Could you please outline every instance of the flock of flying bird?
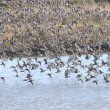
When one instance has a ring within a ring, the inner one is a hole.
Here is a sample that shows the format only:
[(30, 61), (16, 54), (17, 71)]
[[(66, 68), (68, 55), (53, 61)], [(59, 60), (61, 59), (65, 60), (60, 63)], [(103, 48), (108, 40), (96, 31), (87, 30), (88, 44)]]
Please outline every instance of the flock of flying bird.
[[(98, 61), (100, 58), (93, 56), (87, 54), (85, 55), (84, 56), (84, 60), (86, 60), (85, 63), (87, 62), (93, 57), (93, 59), (89, 65), (83, 64), (82, 61), (84, 61), (78, 58), (82, 57), (77, 55), (72, 56), (74, 55), (68, 57), (66, 62), (65, 61), (62, 57), (58, 56), (53, 58), (42, 58), (42, 60), (38, 60), (40, 59), (35, 57), (31, 58), (27, 58), (25, 61), (23, 58), (17, 58), (17, 64), (9, 67), (12, 71), (12, 72), (16, 73), (15, 77), (19, 79), (22, 74), (20, 73), (23, 73), (25, 75), (24, 82), (30, 82), (33, 86), (34, 82), (34, 75), (39, 72), (41, 74), (47, 75), (50, 79), (51, 78), (55, 77), (55, 74), (63, 74), (64, 78), (69, 78), (74, 77), (73, 80), (73, 81), (76, 80), (83, 83), (86, 82), (91, 82), (96, 84), (97, 86), (100, 81), (101, 80), (96, 77), (103, 77), (103, 81), (106, 83), (110, 83), (110, 72), (109, 63), (107, 61), (101, 60), (100, 59), (101, 63), (100, 65)], [(104, 67), (108, 67), (108, 69), (107, 73), (104, 73), (102, 70), (98, 69), (104, 66)], [(5, 63), (5, 61), (2, 61), (1, 64), (4, 68), (6, 68)], [(2, 76), (1, 79), (2, 81), (3, 79), (4, 83), (7, 78)], [(35, 73), (33, 74), (30, 73), (34, 70), (35, 70)], [(13, 62), (13, 59), (11, 59), (9, 60)], [(85, 70), (87, 71), (82, 71)], [(51, 61), (52, 60), (54, 61)], [(78, 68), (79, 67), (81, 68)]]
[[(43, 60), (48, 71), (51, 71), (47, 74), (51, 79), (53, 76), (52, 69), (56, 69), (56, 73), (62, 73), (61, 68), (65, 67), (64, 75), (65, 78), (69, 78), (73, 72), (77, 80), (83, 82), (87, 82), (91, 81), (97, 85), (99, 81), (95, 78), (99, 75), (102, 75), (105, 83), (110, 83), (110, 74), (103, 74), (102, 70), (98, 70), (99, 65), (97, 62), (98, 58), (98, 54), (105, 52), (110, 52), (110, 14), (105, 8), (105, 4), (98, 4), (96, 9), (86, 8), (77, 4), (77, 2), (73, 2), (70, 0), (60, 0), (62, 1), (56, 0), (42, 0), (38, 1), (34, 0), (27, 0), (23, 1), (21, 0), (13, 1), (13, 5), (11, 2), (12, 0), (6, 2), (15, 9), (14, 10), (10, 9), (5, 9), (0, 7), (0, 14), (3, 16), (0, 19), (0, 35), (2, 39), (0, 43), (0, 54), (1, 58), (6, 58), (8, 53), (8, 57), (12, 57), (10, 60), (13, 60), (13, 56), (16, 57), (16, 53), (19, 57), (22, 53), (29, 56), (37, 56), (42, 54), (45, 56), (50, 56), (56, 58), (55, 62), (51, 63), (46, 59)], [(40, 68), (43, 63), (36, 58), (34, 58), (36, 62), (31, 62), (30, 57), (26, 60), (28, 61), (23, 61), (23, 64), (20, 64), (21, 58), (18, 59), (16, 66), (11, 66), (12, 71), (16, 73), (16, 77), (19, 78), (19, 73), (27, 73), (26, 78), (23, 80), (32, 84), (33, 84), (34, 80), (33, 79), (33, 75), (31, 75), (31, 70), (40, 69), (41, 74), (47, 71), (42, 68)], [(82, 65), (82, 61), (78, 60), (78, 55), (79, 57), (83, 54), (87, 54), (85, 56), (85, 60), (89, 60), (91, 53), (94, 57), (94, 63), (88, 66)], [(78, 64), (82, 69), (88, 68), (87, 75), (83, 76), (77, 68)], [(72, 57), (69, 57), (67, 62), (65, 63), (60, 57), (60, 55), (64, 55), (67, 54), (72, 54)], [(109, 63), (102, 60), (102, 66), (105, 66)], [(0, 63), (4, 67), (6, 66), (4, 61)], [(4, 77), (0, 77), (4, 81), (7, 79)], [(67, 66), (65, 68), (66, 63)], [(96, 24), (93, 23), (96, 22)]]

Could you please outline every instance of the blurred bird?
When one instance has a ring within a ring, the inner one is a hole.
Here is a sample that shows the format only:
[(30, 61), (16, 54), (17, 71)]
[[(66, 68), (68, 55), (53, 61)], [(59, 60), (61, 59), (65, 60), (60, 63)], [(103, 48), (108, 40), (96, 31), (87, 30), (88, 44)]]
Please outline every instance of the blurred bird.
[(91, 81), (90, 80), (90, 78), (85, 77), (85, 82)]
[(49, 72), (49, 74), (47, 74), (51, 79), (52, 77), (52, 76)]
[(42, 71), (39, 72), (42, 72), (47, 71), (41, 68), (38, 68)]
[(86, 53), (85, 59), (87, 59), (88, 61), (89, 57)]
[(47, 59), (44, 59), (45, 64), (49, 63), (47, 61)]
[(91, 82), (95, 83), (97, 86), (98, 84), (98, 80), (95, 80)]
[(30, 70), (28, 69), (24, 69), (29, 73), (30, 73)]
[(2, 60), (1, 65), (5, 67), (5, 64)]
[(0, 77), (0, 80), (1, 78), (4, 82), (5, 80), (5, 78), (4, 77)]
[(102, 64), (104, 67), (107, 63), (108, 62), (104, 62), (102, 59)]
[(41, 66), (41, 61), (39, 61), (38, 62)]
[(105, 83), (109, 83), (109, 82), (108, 78), (104, 75), (103, 76)]
[(33, 80), (31, 79), (27, 81), (30, 82), (33, 86)]

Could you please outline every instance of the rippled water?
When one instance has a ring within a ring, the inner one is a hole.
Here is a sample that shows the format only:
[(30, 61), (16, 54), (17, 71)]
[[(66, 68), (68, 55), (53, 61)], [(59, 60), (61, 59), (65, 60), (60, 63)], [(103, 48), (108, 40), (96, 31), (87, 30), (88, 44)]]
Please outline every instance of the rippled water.
[(0, 88), (0, 110), (40, 110), (80, 110), (109, 110), (110, 106), (110, 87), (96, 86), (90, 86), (78, 84), (79, 83), (70, 84), (63, 82), (65, 83), (60, 84), (50, 83), (52, 84), (44, 85), (46, 84), (30, 86), (29, 85), (25, 86), (15, 84), (17, 85), (16, 86), (9, 88), (8, 88), (6, 84), (5, 89), (3, 85)]

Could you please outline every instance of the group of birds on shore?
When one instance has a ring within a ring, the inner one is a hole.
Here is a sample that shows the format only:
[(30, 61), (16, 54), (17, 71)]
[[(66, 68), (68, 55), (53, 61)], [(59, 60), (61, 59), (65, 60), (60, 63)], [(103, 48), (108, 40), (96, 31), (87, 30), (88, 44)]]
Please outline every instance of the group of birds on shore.
[[(22, 58), (17, 58), (16, 60), (16, 64), (9, 67), (10, 68), (12, 72), (16, 74), (15, 76), (18, 80), (23, 74), (25, 77), (23, 81), (26, 82), (30, 82), (33, 86), (35, 79), (34, 81), (34, 77), (39, 77), (35, 74), (38, 74), (47, 75), (49, 79), (50, 77), (51, 79), (57, 77), (55, 78), (59, 78), (54, 75), (63, 75), (62, 78), (63, 76), (66, 80), (68, 77), (68, 79), (72, 77), (74, 82), (74, 80), (76, 80), (83, 83), (86, 82), (91, 82), (96, 84), (97, 86), (100, 82), (100, 77), (102, 78), (105, 83), (110, 83), (110, 73), (109, 62), (105, 61), (102, 59), (98, 58), (98, 57), (86, 54), (87, 55), (83, 55), (83, 58), (82, 60), (81, 58), (82, 56), (78, 56), (72, 55), (68, 57), (62, 58), (65, 56), (59, 56), (52, 58), (42, 58), (42, 60), (38, 59), (40, 58), (34, 57), (30, 58), (30, 57), (25, 60)], [(102, 67), (108, 67), (107, 71), (106, 73), (100, 69)], [(5, 69), (6, 67), (6, 61), (2, 61), (1, 64)], [(4, 81), (4, 83), (7, 78), (0, 75), (1, 76), (0, 79)], [(93, 58), (90, 63), (91, 64), (87, 64), (85, 63), (89, 62), (92, 57), (94, 57)], [(13, 59), (7, 59), (10, 60), (12, 62), (14, 62)], [(34, 70), (34, 74), (31, 74), (33, 70)], [(99, 62), (100, 59), (100, 64)], [(8, 68), (7, 69), (8, 71)]]

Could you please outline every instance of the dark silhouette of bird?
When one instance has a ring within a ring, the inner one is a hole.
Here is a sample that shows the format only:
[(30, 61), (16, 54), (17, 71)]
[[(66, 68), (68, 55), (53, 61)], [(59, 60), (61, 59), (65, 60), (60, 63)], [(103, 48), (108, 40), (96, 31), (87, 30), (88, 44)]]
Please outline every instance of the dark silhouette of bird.
[(47, 74), (51, 79), (52, 77), (52, 76), (49, 72), (49, 74)]
[(12, 62), (13, 60), (12, 56), (9, 60)]
[(102, 59), (102, 64), (104, 67), (107, 63), (108, 62), (104, 62)]
[(97, 64), (96, 60), (92, 60), (94, 61), (94, 64), (92, 65), (97, 65)]
[(83, 82), (82, 75), (83, 74), (78, 74), (76, 77), (77, 80)]
[(92, 55), (94, 56), (94, 61), (97, 61), (98, 59), (96, 55)]
[(33, 80), (31, 79), (27, 81), (30, 82), (33, 86)]
[(89, 57), (86, 53), (85, 59), (87, 59), (88, 61)]
[(27, 74), (26, 79), (27, 77), (27, 79), (32, 77), (32, 75), (31, 74)]
[(79, 74), (75, 77), (77, 78), (81, 78), (82, 76), (82, 74)]
[(96, 56), (94, 54), (94, 61), (93, 59), (94, 63), (93, 65), (97, 65), (97, 60), (98, 60)]
[(81, 60), (76, 61), (80, 63), (81, 66)]
[(78, 53), (78, 57), (81, 57), (81, 53)]
[(49, 69), (51, 72), (51, 68), (48, 64), (47, 69)]
[(44, 59), (45, 64), (48, 64), (47, 59)]
[(26, 68), (25, 70), (29, 73), (30, 73), (30, 70)]
[(94, 84), (98, 85), (98, 80), (93, 80), (92, 83), (96, 83)]
[(22, 72), (26, 72), (23, 70), (19, 71)]
[(37, 63), (37, 58), (35, 56), (35, 60)]
[(39, 61), (38, 62), (41, 66), (41, 61)]
[(95, 76), (94, 75), (90, 75), (90, 78), (95, 78)]
[(88, 70), (91, 71), (95, 70), (95, 68), (93, 67), (88, 67)]
[(90, 80), (90, 78), (85, 77), (85, 82), (91, 81)]
[(103, 73), (100, 69), (99, 72), (101, 75)]
[(5, 64), (2, 60), (1, 65), (5, 67)]
[(47, 71), (41, 68), (38, 68), (42, 71), (39, 72), (44, 72)]
[(109, 83), (109, 81), (107, 77), (108, 76), (103, 75), (103, 76), (105, 83)]
[(0, 77), (0, 80), (1, 78), (4, 82), (5, 80), (5, 78), (4, 77)]
[(23, 61), (23, 66), (27, 68), (27, 65), (25, 61)]
[(76, 68), (74, 72), (74, 73), (78, 73), (78, 69)]
[(17, 68), (14, 66), (9, 67), (15, 69)]
[(17, 69), (16, 68), (12, 71), (18, 73)]
[(19, 60), (17, 60), (17, 64), (19, 68), (20, 65)]
[(20, 70), (23, 70), (23, 66), (21, 65), (18, 66)]

